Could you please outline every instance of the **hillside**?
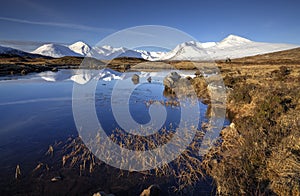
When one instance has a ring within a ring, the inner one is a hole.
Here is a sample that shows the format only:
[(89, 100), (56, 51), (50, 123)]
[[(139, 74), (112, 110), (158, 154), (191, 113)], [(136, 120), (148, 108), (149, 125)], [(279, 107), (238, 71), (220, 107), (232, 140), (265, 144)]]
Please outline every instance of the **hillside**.
[[(286, 50), (277, 52), (259, 55), (248, 57), (233, 59), (231, 61), (231, 63), (238, 64), (284, 64), (300, 64), (300, 48), (296, 48), (294, 49)], [(217, 61), (220, 63), (223, 61)]]
[[(10, 55), (2, 54), (0, 57), (0, 76), (15, 75), (24, 75), (32, 72), (55, 71), (58, 69), (74, 69), (79, 68), (84, 58), (82, 57), (73, 57), (67, 56), (59, 58), (55, 58), (38, 55), (38, 58), (33, 58), (26, 56)], [(105, 64), (104, 62), (91, 58), (86, 58), (87, 60), (84, 68), (102, 68)]]

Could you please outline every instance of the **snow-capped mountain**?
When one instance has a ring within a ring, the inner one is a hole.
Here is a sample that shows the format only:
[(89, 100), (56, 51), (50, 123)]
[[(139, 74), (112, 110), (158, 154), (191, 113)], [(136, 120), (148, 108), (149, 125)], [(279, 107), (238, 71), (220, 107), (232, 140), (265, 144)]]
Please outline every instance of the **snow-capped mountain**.
[(161, 60), (219, 60), (229, 58), (237, 58), (262, 54), (286, 50), (298, 47), (298, 45), (257, 42), (241, 37), (234, 35), (230, 35), (219, 42), (207, 42), (203, 43), (191, 41), (180, 44), (172, 50), (168, 52), (157, 52), (142, 50), (133, 50), (122, 47), (102, 46), (97, 46), (91, 47), (87, 44), (81, 41), (75, 43), (70, 45), (50, 44), (46, 44), (41, 46), (31, 53), (54, 57), (71, 56), (93, 57), (102, 60), (110, 60), (117, 57), (128, 57), (141, 58), (152, 61)]
[(46, 56), (55, 57), (55, 58), (59, 57), (68, 56), (83, 56), (78, 53), (75, 52), (69, 48), (69, 47), (57, 44), (45, 44), (36, 49), (37, 50), (32, 51), (33, 54), (38, 54)]
[(270, 43), (256, 42), (237, 36), (233, 35), (229, 35), (228, 37), (219, 42), (210, 42), (204, 43), (196, 42), (192, 41), (183, 43), (179, 45), (174, 49), (159, 59), (162, 60), (219, 60), (229, 58), (239, 58), (249, 56), (274, 52), (295, 48), (300, 46), (289, 44), (282, 44)]
[(142, 58), (141, 53), (138, 52), (134, 50), (130, 50), (123, 47), (115, 48), (111, 46), (94, 46), (87, 56), (89, 57), (93, 57), (99, 59), (106, 60), (110, 60), (114, 58), (121, 57), (127, 57)]
[(218, 44), (218, 48), (221, 48), (234, 47), (238, 45), (248, 44), (252, 42), (251, 40), (241, 37), (234, 35), (229, 35), (229, 36), (225, 38), (220, 42), (215, 45), (216, 47)]
[(74, 52), (79, 54), (83, 56), (85, 56), (90, 52), (92, 48), (88, 45), (85, 43), (81, 41), (77, 41), (79, 42), (75, 42), (75, 43), (68, 46), (68, 48)]
[(13, 48), (0, 46), (0, 54), (10, 55), (25, 56), (33, 58), (40, 57), (40, 55), (28, 53), (21, 50), (18, 50)]
[(150, 61), (154, 61), (159, 59), (163, 57), (166, 53), (167, 52), (158, 52), (152, 51), (140, 50), (136, 50), (136, 52), (140, 53), (142, 58)]
[(206, 48), (204, 47), (203, 46), (200, 42), (190, 41), (191, 42), (186, 42), (181, 44), (177, 46), (171, 51), (167, 53), (161, 57), (161, 60), (194, 60), (196, 59), (209, 60), (210, 57), (209, 56), (206, 50), (207, 46), (205, 44)]
[(215, 42), (204, 42), (206, 43), (201, 43), (201, 45), (203, 48), (207, 48), (212, 47), (217, 45), (217, 43)]
[(148, 60), (155, 60), (161, 57), (166, 53), (164, 52), (151, 52), (143, 50), (131, 50), (123, 47), (113, 48), (115, 47), (104, 45), (106, 46), (97, 46), (93, 47), (89, 54), (87, 54), (87, 56), (92, 57), (99, 59), (106, 60), (110, 60), (117, 57), (125, 57), (142, 58)]
[(134, 50), (130, 50), (123, 47), (113, 48), (115, 47), (109, 46), (99, 46), (91, 47), (85, 43), (81, 41), (79, 41), (75, 43), (68, 46), (67, 45), (53, 44), (45, 44), (36, 49), (31, 53), (54, 57), (57, 58), (57, 57), (70, 56), (82, 56), (92, 57), (103, 60), (110, 60), (117, 57), (126, 57), (143, 58), (141, 53)]

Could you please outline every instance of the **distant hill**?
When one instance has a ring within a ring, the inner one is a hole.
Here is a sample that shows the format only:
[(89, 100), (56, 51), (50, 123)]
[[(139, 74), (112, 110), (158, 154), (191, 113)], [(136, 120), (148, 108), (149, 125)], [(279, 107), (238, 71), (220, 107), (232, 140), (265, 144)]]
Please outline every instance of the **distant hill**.
[(45, 57), (45, 56), (38, 54), (34, 54), (22, 51), (23, 50), (20, 50), (8, 47), (0, 46), (0, 57), (17, 57), (15, 56), (23, 57), (36, 58)]
[(233, 59), (232, 58), (231, 63), (253, 64), (299, 64), (300, 66), (300, 46), (299, 48), (295, 48), (293, 49), (287, 50), (271, 53), (259, 55), (248, 57)]

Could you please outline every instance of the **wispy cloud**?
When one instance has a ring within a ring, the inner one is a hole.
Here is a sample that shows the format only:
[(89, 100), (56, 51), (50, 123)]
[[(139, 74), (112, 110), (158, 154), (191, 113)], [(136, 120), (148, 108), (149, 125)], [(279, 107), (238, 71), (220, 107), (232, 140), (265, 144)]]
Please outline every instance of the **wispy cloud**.
[(49, 22), (39, 21), (35, 21), (19, 19), (15, 18), (3, 17), (0, 16), (0, 20), (5, 21), (20, 23), (27, 24), (39, 25), (48, 26), (58, 27), (75, 29), (87, 31), (110, 33), (117, 31), (115, 29), (107, 28), (102, 28), (90, 26), (78, 24), (67, 23)]

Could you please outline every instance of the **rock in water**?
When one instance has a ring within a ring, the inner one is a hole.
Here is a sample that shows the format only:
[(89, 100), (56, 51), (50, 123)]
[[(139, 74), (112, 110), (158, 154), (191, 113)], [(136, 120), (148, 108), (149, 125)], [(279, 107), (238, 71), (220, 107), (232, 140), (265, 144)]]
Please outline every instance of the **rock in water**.
[(202, 74), (200, 70), (197, 70), (195, 73), (196, 78), (197, 77), (200, 77)]
[(135, 74), (133, 74), (132, 79), (132, 81), (135, 85), (139, 83), (139, 75)]
[(147, 77), (147, 80), (150, 84), (152, 80), (151, 75), (148, 79)]
[(160, 194), (160, 187), (157, 185), (152, 185), (147, 188), (148, 189), (143, 190), (143, 192), (139, 195), (142, 196), (159, 196)]

